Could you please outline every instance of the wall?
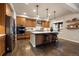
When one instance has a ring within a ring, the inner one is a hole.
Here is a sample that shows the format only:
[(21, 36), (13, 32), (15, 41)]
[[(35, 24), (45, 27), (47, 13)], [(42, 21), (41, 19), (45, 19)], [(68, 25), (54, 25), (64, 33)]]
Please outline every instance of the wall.
[[(58, 37), (64, 39), (75, 42), (79, 43), (79, 29), (74, 29), (70, 30), (66, 29), (67, 24), (66, 21), (69, 20), (73, 19), (74, 18), (78, 18), (79, 20), (79, 13), (75, 13), (77, 14), (72, 14), (64, 16), (60, 18), (57, 19), (59, 20), (52, 20), (52, 22), (58, 21), (61, 20), (59, 21), (63, 20), (63, 28), (59, 33)], [(51, 22), (50, 26), (52, 24)]]

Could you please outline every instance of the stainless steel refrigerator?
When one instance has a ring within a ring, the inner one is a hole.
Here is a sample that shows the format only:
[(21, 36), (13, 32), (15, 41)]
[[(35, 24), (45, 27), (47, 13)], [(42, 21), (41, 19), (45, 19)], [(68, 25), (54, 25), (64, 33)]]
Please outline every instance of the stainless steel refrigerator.
[(6, 37), (5, 44), (5, 48), (6, 52), (11, 52), (15, 47), (15, 34), (16, 30), (14, 29), (16, 29), (15, 24), (15, 19), (13, 17), (9, 16), (6, 15), (5, 18), (5, 29)]

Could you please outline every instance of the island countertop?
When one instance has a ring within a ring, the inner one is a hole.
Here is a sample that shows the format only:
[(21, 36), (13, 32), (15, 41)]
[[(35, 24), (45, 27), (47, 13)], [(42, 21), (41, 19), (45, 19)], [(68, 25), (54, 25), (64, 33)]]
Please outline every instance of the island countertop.
[(42, 34), (45, 33), (43, 34), (48, 33), (54, 33), (58, 34), (58, 31), (51, 31), (53, 32), (49, 31), (34, 31), (30, 33), (37, 34)]

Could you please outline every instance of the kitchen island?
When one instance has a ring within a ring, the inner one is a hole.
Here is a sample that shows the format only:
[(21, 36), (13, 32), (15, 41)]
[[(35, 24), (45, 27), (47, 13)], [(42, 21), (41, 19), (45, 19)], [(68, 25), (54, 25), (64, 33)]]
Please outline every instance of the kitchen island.
[(37, 31), (39, 32), (35, 31), (31, 33), (30, 42), (31, 43), (33, 47), (37, 47), (36, 46), (48, 43), (51, 43), (53, 40), (55, 42), (57, 40), (57, 36), (58, 32), (52, 31), (54, 32), (46, 31)]

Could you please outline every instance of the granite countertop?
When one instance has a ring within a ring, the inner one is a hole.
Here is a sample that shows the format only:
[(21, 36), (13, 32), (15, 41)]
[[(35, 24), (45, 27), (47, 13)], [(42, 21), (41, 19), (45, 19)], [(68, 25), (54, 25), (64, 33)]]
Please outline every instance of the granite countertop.
[(5, 36), (5, 34), (0, 34), (0, 38), (2, 36)]

